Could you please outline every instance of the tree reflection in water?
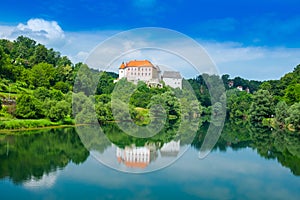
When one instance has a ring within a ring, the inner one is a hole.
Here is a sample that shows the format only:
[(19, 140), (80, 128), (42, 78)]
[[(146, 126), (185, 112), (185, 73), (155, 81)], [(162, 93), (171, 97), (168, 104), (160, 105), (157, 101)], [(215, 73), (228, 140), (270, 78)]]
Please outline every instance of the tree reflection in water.
[(41, 131), (22, 132), (22, 135), (0, 135), (0, 179), (7, 177), (12, 180), (16, 184), (20, 184), (27, 180), (38, 180), (43, 178), (45, 174), (50, 174), (55, 171), (65, 167), (70, 161), (77, 164), (82, 163), (87, 159), (89, 152), (84, 147), (74, 129), (75, 128), (66, 128), (62, 129), (49, 129)]
[[(222, 133), (217, 143), (214, 148), (214, 150), (226, 151), (229, 148), (236, 150), (244, 148), (249, 147), (257, 151), (258, 154), (266, 159), (276, 159), (281, 165), (289, 168), (293, 174), (299, 176), (300, 174), (300, 138), (299, 132), (291, 132), (280, 130), (272, 130), (268, 127), (264, 126), (258, 124), (252, 125), (243, 121), (229, 121), (231, 122), (226, 122)], [(196, 149), (200, 149), (205, 135), (208, 124), (204, 124), (200, 129), (197, 134), (197, 136), (191, 145)]]
[[(70, 161), (76, 164), (83, 163), (89, 155), (89, 151), (95, 151), (102, 153), (111, 148), (113, 143), (116, 149), (112, 155), (115, 162), (119, 162), (130, 168), (135, 167), (142, 167), (147, 168), (151, 162), (155, 162), (159, 158), (179, 156), (179, 152), (182, 146), (191, 144), (194, 148), (199, 150), (201, 146), (209, 124), (198, 124), (199, 128), (195, 137), (188, 133), (195, 131), (188, 128), (197, 126), (182, 126), (181, 131), (178, 131), (178, 126), (176, 122), (165, 127), (161, 133), (149, 138), (136, 138), (125, 134), (114, 124), (110, 124), (102, 127), (105, 134), (100, 134), (95, 127), (89, 126), (77, 127), (83, 130), (85, 134), (81, 134), (73, 128), (51, 129), (28, 132), (23, 132), (19, 135), (0, 135), (0, 179), (9, 178), (16, 184), (23, 184), (29, 187), (39, 184), (51, 184), (44, 181), (47, 179), (55, 180), (58, 170), (64, 168)], [(258, 154), (266, 159), (276, 159), (281, 165), (289, 168), (294, 175), (300, 176), (300, 142), (299, 133), (276, 130), (271, 131), (270, 129), (262, 126), (252, 125), (239, 121), (241, 122), (229, 122), (225, 123), (224, 129), (219, 140), (213, 150), (225, 151), (230, 148), (236, 151), (243, 148), (249, 147), (257, 151)], [(134, 154), (139, 155), (139, 157), (134, 157)]]

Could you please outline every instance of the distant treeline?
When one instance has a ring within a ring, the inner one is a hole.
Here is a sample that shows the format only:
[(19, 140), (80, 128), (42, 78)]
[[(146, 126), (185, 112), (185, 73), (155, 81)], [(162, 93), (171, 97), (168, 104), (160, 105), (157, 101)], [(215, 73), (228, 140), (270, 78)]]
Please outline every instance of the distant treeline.
[[(72, 97), (80, 99), (81, 114), (77, 113), (84, 119), (88, 119), (84, 110), (90, 103), (95, 103), (95, 107), (98, 121), (102, 122), (114, 120), (111, 110), (111, 96), (116, 84), (114, 80), (119, 76), (112, 72), (100, 72), (90, 68), (84, 63), (73, 64), (68, 57), (62, 55), (51, 48), (49, 49), (33, 40), (20, 35), (15, 41), (0, 39), (0, 109), (0, 126), (5, 126), (3, 121), (9, 121), (13, 119), (37, 119), (46, 118), (55, 122), (60, 121), (69, 123), (72, 116)], [(248, 80), (238, 77), (232, 78), (227, 74), (221, 76), (204, 74), (187, 80), (193, 89), (198, 101), (196, 104), (191, 93), (168, 87), (158, 88), (150, 88), (141, 82), (137, 85), (137, 89), (132, 95), (129, 100), (130, 113), (137, 123), (143, 125), (149, 123), (149, 109), (154, 102), (162, 104), (170, 118), (180, 118), (182, 107), (189, 107), (186, 117), (215, 114), (218, 110), (218, 104), (213, 102), (217, 102), (226, 96), (227, 102), (227, 117), (234, 120), (239, 119), (255, 123), (260, 123), (279, 128), (299, 129), (300, 120), (298, 116), (300, 116), (300, 64), (291, 72), (286, 74), (279, 80), (260, 81)], [(224, 84), (224, 88), (214, 88), (218, 93), (218, 99), (212, 100), (209, 92), (210, 84), (221, 80)], [(94, 84), (95, 76), (98, 83), (94, 91), (90, 91), (88, 86)], [(77, 83), (75, 77), (80, 76), (79, 71), (85, 74)], [(128, 84), (128, 88), (136, 86), (124, 80), (124, 84)], [(124, 98), (129, 94), (124, 93), (120, 98)]]

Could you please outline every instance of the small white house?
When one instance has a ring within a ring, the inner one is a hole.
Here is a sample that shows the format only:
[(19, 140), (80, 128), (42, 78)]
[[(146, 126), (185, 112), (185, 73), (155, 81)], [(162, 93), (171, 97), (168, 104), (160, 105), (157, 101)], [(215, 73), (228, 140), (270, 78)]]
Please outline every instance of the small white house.
[(162, 79), (165, 83), (167, 85), (173, 88), (178, 88), (182, 89), (182, 78), (179, 72), (173, 71), (164, 71), (163, 76), (162, 74)]

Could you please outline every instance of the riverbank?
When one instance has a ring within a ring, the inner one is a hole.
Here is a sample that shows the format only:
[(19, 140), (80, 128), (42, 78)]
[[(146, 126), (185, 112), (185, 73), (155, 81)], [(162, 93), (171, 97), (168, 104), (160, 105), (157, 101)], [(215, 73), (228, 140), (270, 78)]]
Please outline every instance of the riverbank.
[(64, 127), (75, 126), (75, 123), (73, 119), (67, 119), (63, 121), (55, 122), (53, 122), (48, 119), (11, 119), (13, 120), (1, 121), (0, 122), (0, 133), (11, 132), (21, 131), (28, 130), (36, 130), (46, 128), (59, 128)]

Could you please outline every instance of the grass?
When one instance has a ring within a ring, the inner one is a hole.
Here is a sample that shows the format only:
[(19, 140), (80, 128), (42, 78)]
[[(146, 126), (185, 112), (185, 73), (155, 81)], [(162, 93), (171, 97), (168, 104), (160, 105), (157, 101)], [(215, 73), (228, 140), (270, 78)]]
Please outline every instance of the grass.
[(48, 119), (11, 119), (13, 120), (4, 121), (0, 121), (0, 129), (23, 129), (32, 128), (43, 127), (60, 125), (63, 123), (59, 122), (52, 122)]
[(150, 123), (149, 109), (139, 108), (141, 107), (136, 107), (135, 109), (137, 113), (136, 117), (135, 118), (135, 123), (138, 125), (146, 125)]

